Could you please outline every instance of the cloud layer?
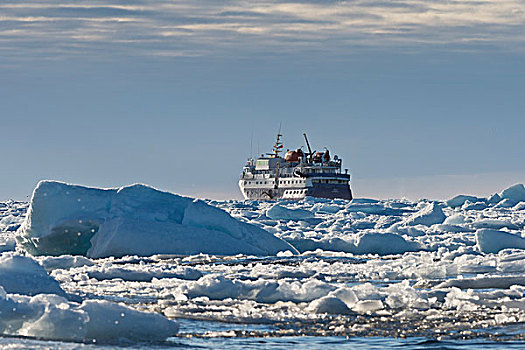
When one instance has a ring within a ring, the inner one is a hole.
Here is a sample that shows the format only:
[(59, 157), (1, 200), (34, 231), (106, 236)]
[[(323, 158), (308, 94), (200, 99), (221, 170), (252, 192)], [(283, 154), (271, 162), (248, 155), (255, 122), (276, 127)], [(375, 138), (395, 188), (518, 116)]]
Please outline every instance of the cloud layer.
[(93, 0), (81, 1), (41, 1), (7, 0), (0, 3), (0, 48), (4, 57), (57, 59), (71, 57), (110, 57), (118, 55), (176, 56), (273, 54), (287, 52), (331, 52), (345, 54), (364, 49), (379, 49), (394, 47), (418, 50), (425, 47), (446, 45), (460, 49), (478, 49), (498, 47), (509, 50), (522, 50), (525, 46), (525, 2), (517, 0), (442, 1), (438, 0), (342, 1), (325, 0), (281, 1), (262, 0), (242, 1), (191, 0), (173, 1), (168, 0), (146, 1)]

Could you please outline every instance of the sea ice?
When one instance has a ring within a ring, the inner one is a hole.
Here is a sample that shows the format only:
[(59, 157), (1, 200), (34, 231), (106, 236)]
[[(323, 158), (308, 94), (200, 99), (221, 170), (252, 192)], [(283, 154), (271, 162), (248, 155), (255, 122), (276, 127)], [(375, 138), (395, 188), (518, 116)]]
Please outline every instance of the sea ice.
[(97, 189), (51, 181), (41, 181), (34, 191), (27, 218), (19, 231), (18, 240), (27, 251), (36, 255), (56, 255), (69, 254), (96, 257), (133, 255), (174, 254), (193, 254), (204, 253), (224, 255), (232, 255), (240, 253), (258, 255), (274, 255), (280, 251), (296, 251), (292, 246), (258, 227), (238, 221), (225, 212), (201, 201), (164, 192), (142, 185), (134, 185), (117, 189)]
[(510, 248), (525, 249), (525, 239), (518, 235), (502, 231), (493, 230), (489, 229), (481, 229), (476, 232), (477, 245), (482, 252), (487, 253), (496, 253), (503, 249)]
[[(167, 316), (234, 323), (229, 327), (236, 329), (239, 322), (276, 324), (278, 330), (259, 332), (260, 337), (274, 334), (416, 336), (431, 337), (445, 335), (455, 338), (506, 336), (524, 340), (524, 334), (515, 332), (525, 320), (525, 239), (521, 237), (525, 226), (525, 213), (513, 190), (489, 198), (468, 198), (459, 205), (445, 205), (438, 201), (421, 200), (414, 202), (402, 199), (341, 201), (310, 198), (297, 202), (282, 201), (277, 204), (287, 209), (307, 211), (315, 217), (307, 219), (272, 218), (265, 213), (276, 204), (264, 201), (192, 201), (172, 203), (166, 200), (166, 206), (155, 206), (171, 196), (160, 195), (149, 202), (145, 202), (149, 188), (127, 190), (120, 200), (115, 193), (98, 210), (93, 203), (93, 212), (101, 213), (102, 223), (87, 243), (107, 253), (129, 240), (160, 245), (163, 230), (175, 223), (205, 232), (221, 232), (231, 238), (231, 243), (246, 234), (231, 217), (267, 230), (297, 246), (300, 254), (288, 248), (273, 256), (202, 254), (188, 255), (158, 254), (154, 255), (98, 258), (68, 255), (35, 257), (70, 296), (122, 301), (136, 309), (160, 312)], [(13, 335), (60, 337), (69, 332), (71, 339), (86, 341), (88, 325), (82, 320), (88, 317), (97, 320), (105, 314), (88, 315), (91, 309), (69, 300), (52, 295), (20, 296), (3, 292), (0, 307), (7, 317)], [(11, 228), (22, 223), (27, 204), (8, 203), (0, 206), (0, 239), (12, 238)], [(100, 324), (100, 340), (115, 341), (108, 335), (124, 336), (102, 320)], [(49, 213), (56, 216), (50, 224), (58, 224), (63, 213), (66, 221), (72, 217), (70, 208)], [(108, 312), (108, 322), (120, 322), (118, 310)], [(223, 236), (217, 234), (217, 241), (207, 240), (221, 248)], [(64, 325), (68, 332), (50, 328), (50, 324)], [(230, 214), (220, 214), (218, 209), (210, 210), (205, 202)], [(43, 315), (46, 308), (51, 311), (39, 322), (36, 315)], [(433, 220), (410, 222), (426, 215)], [(77, 204), (75, 200), (68, 204), (73, 210)], [(31, 236), (38, 245), (40, 236)], [(143, 339), (153, 339), (147, 331)], [(204, 236), (193, 235), (196, 242)], [(11, 313), (14, 306), (19, 316)], [(21, 319), (28, 320), (22, 328)], [(87, 231), (90, 224), (83, 221)]]
[(347, 304), (340, 299), (336, 297), (332, 296), (326, 296), (315, 300), (310, 303), (309, 308), (312, 312), (316, 313), (339, 314), (345, 315), (354, 313), (348, 308)]
[(7, 293), (12, 293), (28, 295), (44, 294), (55, 294), (65, 296), (65, 293), (60, 286), (58, 282), (48, 275), (43, 266), (39, 264), (31, 258), (19, 255), (13, 252), (0, 253), (0, 284)]
[(472, 223), (472, 226), (477, 229), (481, 229), (483, 228), (499, 230), (503, 228), (507, 228), (513, 230), (518, 230), (519, 226), (507, 220), (487, 219), (482, 219)]
[(446, 218), (443, 224), (454, 225), (461, 225), (467, 223), (467, 219), (466, 219), (465, 215), (461, 214), (454, 214), (456, 215), (452, 215)]
[(412, 226), (417, 225), (421, 225), (430, 226), (434, 224), (442, 224), (446, 217), (440, 205), (434, 202), (430, 203), (421, 210), (415, 213), (406, 219), (404, 223)]
[(276, 204), (269, 209), (266, 213), (266, 216), (272, 219), (277, 220), (300, 220), (309, 219), (314, 217), (313, 213), (307, 210), (301, 209), (290, 209), (282, 206), (278, 204)]
[(447, 201), (446, 204), (450, 207), (454, 208), (463, 206), (467, 201), (471, 201), (469, 202), (474, 203), (479, 202), (480, 198), (474, 196), (466, 195), (458, 195)]
[(410, 251), (415, 251), (423, 249), (420, 245), (414, 242), (408, 242), (401, 236), (391, 233), (367, 233), (360, 237), (357, 243), (355, 253), (360, 254), (377, 254), (381, 255), (400, 254)]
[(178, 330), (178, 324), (174, 321), (168, 320), (162, 315), (137, 311), (125, 306), (101, 300), (85, 301), (81, 304), (71, 302), (63, 297), (56, 295), (39, 294), (33, 297), (15, 294), (7, 294), (0, 285), (0, 311), (2, 315), (0, 319), (0, 333), (4, 335), (29, 336), (43, 339), (104, 342), (141, 341), (159, 341), (176, 334)]
[(143, 312), (131, 309), (123, 305), (101, 300), (89, 300), (83, 302), (78, 308), (89, 315), (89, 321), (86, 325), (86, 334), (83, 338), (88, 340), (94, 339), (100, 342), (113, 342), (122, 338), (134, 341), (148, 341), (163, 340), (178, 333), (178, 323), (174, 321), (170, 320), (159, 314)]
[(500, 197), (503, 199), (508, 199), (515, 202), (525, 201), (525, 188), (523, 184), (516, 184), (506, 189), (501, 193)]
[[(136, 341), (153, 341), (162, 340), (175, 334), (178, 329), (178, 324), (165, 318), (161, 315), (137, 311), (123, 305), (119, 305), (108, 301), (93, 300), (86, 300), (80, 304), (67, 299), (66, 294), (55, 279), (47, 274), (43, 267), (31, 258), (19, 255), (13, 252), (0, 254), (0, 334), (5, 335), (27, 336), (48, 339), (59, 340), (119, 342), (125, 339)], [(72, 264), (61, 264), (65, 267)]]
[(356, 303), (352, 309), (354, 311), (360, 313), (371, 313), (383, 309), (384, 305), (383, 304), (380, 300), (361, 300)]

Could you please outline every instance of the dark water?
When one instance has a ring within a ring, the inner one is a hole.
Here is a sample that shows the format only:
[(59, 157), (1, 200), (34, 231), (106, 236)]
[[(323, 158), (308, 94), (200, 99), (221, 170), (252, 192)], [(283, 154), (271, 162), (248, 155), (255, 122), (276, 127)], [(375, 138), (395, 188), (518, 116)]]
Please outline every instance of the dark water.
[(365, 337), (348, 338), (336, 337), (292, 337), (270, 338), (190, 338), (186, 339), (174, 338), (167, 342), (160, 344), (136, 344), (102, 345), (83, 344), (18, 338), (0, 337), (0, 349), (125, 349), (226, 349), (230, 350), (245, 349), (292, 349), (296, 350), (307, 349), (411, 349), (525, 349), (525, 342), (508, 342), (468, 341), (440, 341), (421, 338), (397, 339), (393, 338)]
[(401, 339), (389, 338), (361, 338), (319, 337), (284, 337), (282, 338), (267, 338), (255, 339), (251, 338), (241, 339), (195, 339), (189, 342), (179, 342), (176, 346), (191, 348), (216, 349), (291, 349), (299, 350), (306, 349), (406, 349), (525, 349), (525, 343), (521, 342), (507, 342), (449, 341), (444, 341), (430, 340), (422, 338)]
[[(472, 340), (438, 340), (419, 337), (406, 338), (372, 337), (335, 337), (297, 336), (269, 337), (268, 334), (275, 330), (275, 326), (270, 325), (238, 324), (189, 320), (181, 319), (179, 336), (169, 338), (166, 342), (150, 344), (124, 343), (107, 345), (39, 340), (21, 337), (0, 337), (0, 349), (92, 349), (96, 350), (117, 349), (223, 349), (231, 350), (250, 349), (291, 349), (295, 350), (310, 349), (326, 350), (331, 349), (471, 349), (525, 349), (525, 342), (517, 342), (489, 341), (484, 339)], [(259, 336), (250, 336), (257, 333)]]
[[(439, 340), (416, 337), (404, 339), (400, 338), (376, 337), (325, 337), (303, 336), (277, 337), (264, 337), (265, 332), (276, 330), (272, 325), (245, 325), (187, 320), (180, 320), (180, 334), (193, 334), (192, 338), (171, 338), (170, 342), (172, 346), (184, 348), (219, 349), (292, 349), (296, 350), (305, 349), (393, 349), (514, 349), (525, 349), (525, 342), (501, 342), (487, 341), (483, 339), (477, 340)], [(260, 337), (220, 337), (220, 335), (226, 336), (234, 329), (238, 334), (243, 331), (260, 334)]]

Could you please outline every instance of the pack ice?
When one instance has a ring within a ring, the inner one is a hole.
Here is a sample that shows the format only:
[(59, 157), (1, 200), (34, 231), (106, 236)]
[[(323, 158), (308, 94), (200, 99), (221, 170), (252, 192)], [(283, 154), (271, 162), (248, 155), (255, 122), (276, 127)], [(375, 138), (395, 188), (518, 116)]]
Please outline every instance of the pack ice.
[[(83, 247), (87, 254), (97, 248), (124, 252), (123, 246), (146, 245), (148, 254), (161, 246), (148, 243), (150, 235), (162, 235), (164, 223), (178, 222), (190, 230), (205, 227), (208, 231), (236, 232), (232, 217), (291, 242), (302, 253), (294, 255), (292, 248), (271, 257), (239, 256), (215, 256), (210, 254), (133, 256), (94, 258), (68, 255), (27, 257), (24, 265), (14, 252), (4, 256), (4, 267), (0, 269), (0, 286), (4, 282), (5, 296), (0, 302), (7, 324), (2, 332), (6, 334), (61, 337), (71, 334), (69, 339), (87, 339), (97, 332), (100, 339), (113, 333), (111, 322), (120, 321), (118, 311), (110, 311), (108, 323), (95, 308), (112, 310), (115, 305), (87, 300), (76, 302), (65, 299), (71, 294), (109, 301), (120, 300), (135, 309), (163, 313), (166, 317), (238, 323), (272, 324), (274, 331), (255, 331), (257, 336), (288, 335), (386, 336), (466, 339), (485, 337), (492, 339), (525, 339), (525, 234), (525, 187), (517, 184), (487, 198), (461, 194), (447, 201), (422, 199), (415, 202), (404, 199), (375, 200), (362, 198), (351, 201), (308, 198), (301, 202), (231, 201), (207, 201), (232, 215), (216, 214), (203, 203), (188, 198), (159, 194), (149, 187), (103, 190), (80, 188), (53, 183), (48, 186), (58, 193), (37, 190), (29, 211), (26, 203), (10, 202), (0, 203), (0, 227), (4, 250), (20, 249), (12, 243), (15, 227), (23, 223), (24, 238), (18, 240), (35, 251), (57, 243), (61, 250), (50, 252), (57, 255)], [(173, 325), (157, 314), (152, 328), (147, 328), (146, 318), (137, 314), (138, 334), (145, 339), (161, 339), (173, 333)], [(36, 272), (37, 260), (60, 285), (61, 291), (43, 271)], [(98, 320), (92, 324), (76, 321), (72, 315)], [(60, 333), (69, 324), (82, 330)], [(24, 285), (17, 283), (34, 274), (35, 280)], [(72, 226), (77, 236), (63, 235)], [(66, 238), (76, 245), (65, 250)], [(213, 326), (204, 335), (216, 336)], [(163, 323), (169, 331), (157, 332)], [(183, 327), (178, 341), (185, 336)], [(85, 234), (87, 239), (75, 240)]]
[(280, 251), (296, 251), (291, 245), (256, 226), (238, 221), (222, 210), (198, 200), (160, 191), (147, 186), (138, 184), (114, 189), (98, 189), (52, 181), (42, 181), (35, 188), (26, 219), (19, 230), (17, 240), (27, 251), (34, 255), (59, 255), (68, 254), (98, 257), (133, 255), (147, 256), (155, 254), (179, 254), (188, 255), (200, 253), (222, 255), (246, 254), (253, 255), (274, 255)]
[(48, 275), (42, 266), (31, 258), (19, 255), (13, 252), (0, 253), (0, 334), (4, 335), (26, 336), (54, 340), (65, 340), (99, 342), (120, 342), (125, 339), (129, 341), (158, 341), (174, 335), (178, 330), (178, 324), (174, 321), (168, 320), (162, 315), (134, 310), (126, 306), (102, 300), (85, 300), (80, 303), (69, 300), (67, 295), (54, 278)]

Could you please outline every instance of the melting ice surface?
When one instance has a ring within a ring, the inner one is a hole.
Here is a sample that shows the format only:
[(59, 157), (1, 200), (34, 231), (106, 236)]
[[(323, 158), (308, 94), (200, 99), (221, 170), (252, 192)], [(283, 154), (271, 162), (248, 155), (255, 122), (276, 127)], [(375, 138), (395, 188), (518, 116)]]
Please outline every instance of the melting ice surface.
[[(17, 302), (35, 315), (28, 324), (13, 323), (18, 332), (1, 332), (5, 334), (42, 337), (38, 330), (47, 330), (56, 315), (90, 316), (84, 305), (99, 300), (123, 303), (129, 310), (150, 311), (136, 316), (153, 315), (180, 320), (179, 333), (173, 331), (161, 346), (193, 346), (241, 348), (261, 341), (269, 347), (329, 348), (335, 344), (368, 347), (378, 340), (384, 348), (389, 344), (419, 347), (423, 345), (461, 347), (492, 346), (485, 341), (502, 340), (517, 342), (504, 346), (520, 348), (525, 338), (525, 249), (523, 234), (525, 223), (525, 187), (516, 185), (497, 194), (483, 198), (461, 195), (446, 201), (375, 200), (357, 199), (353, 201), (309, 199), (301, 202), (206, 201), (208, 205), (221, 209), (239, 221), (260, 228), (291, 244), (297, 249), (278, 249), (272, 254), (250, 253), (152, 254), (103, 257), (87, 254), (87, 250), (106, 241), (86, 240), (82, 257), (73, 252), (26, 257), (18, 272), (28, 271), (24, 266), (32, 266), (35, 270), (28, 269), (47, 282), (48, 294), (30, 296), (30, 283), (20, 292), (6, 285), (0, 299), (4, 302)], [(17, 245), (15, 236), (26, 235), (28, 203), (9, 201), (0, 204), (0, 249), (6, 251), (0, 260), (0, 275), (9, 276), (9, 261), (23, 254), (27, 242)], [(67, 340), (59, 335), (44, 341), (27, 339), (17, 340), (28, 347), (53, 346), (50, 339)], [(99, 223), (120, 218), (105, 206)], [(157, 230), (147, 230), (148, 236), (131, 236), (143, 240), (130, 245), (148, 244), (149, 235), (155, 235)], [(40, 263), (50, 276), (36, 271), (35, 262)], [(209, 214), (207, 229), (214, 230), (210, 223), (218, 219)], [(147, 220), (159, 216), (161, 222), (166, 218), (150, 211)], [(47, 227), (51, 230), (61, 220), (54, 218)], [(81, 325), (87, 333), (88, 326), (85, 321)], [(307, 338), (288, 338), (305, 334)], [(55, 310), (49, 316), (44, 310)], [(40, 232), (32, 231), (33, 238)]]

